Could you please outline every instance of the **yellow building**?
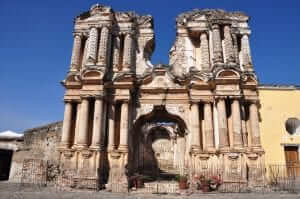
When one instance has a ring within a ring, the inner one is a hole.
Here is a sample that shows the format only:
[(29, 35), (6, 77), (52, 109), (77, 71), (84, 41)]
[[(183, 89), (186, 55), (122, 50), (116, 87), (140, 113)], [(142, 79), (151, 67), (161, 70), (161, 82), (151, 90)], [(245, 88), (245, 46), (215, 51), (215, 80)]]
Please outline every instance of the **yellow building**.
[(261, 105), (260, 112), (260, 119), (261, 139), (263, 147), (265, 151), (265, 161), (267, 169), (271, 165), (280, 165), (293, 164), (300, 167), (299, 163), (300, 141), (300, 128), (297, 129), (298, 125), (300, 122), (299, 120), (293, 119), (292, 124), (295, 131), (296, 132), (290, 133), (286, 130), (286, 121), (290, 118), (300, 118), (300, 87), (294, 86), (275, 86), (261, 85), (259, 88), (259, 93)]

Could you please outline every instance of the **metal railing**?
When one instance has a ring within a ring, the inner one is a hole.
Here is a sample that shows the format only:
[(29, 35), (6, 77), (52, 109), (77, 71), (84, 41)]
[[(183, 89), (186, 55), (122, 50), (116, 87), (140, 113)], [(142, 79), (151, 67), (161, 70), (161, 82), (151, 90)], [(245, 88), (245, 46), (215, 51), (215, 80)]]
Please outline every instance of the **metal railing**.
[[(152, 193), (175, 193), (180, 192), (178, 183), (174, 178), (179, 175), (186, 175), (188, 179), (188, 187), (189, 191), (201, 193), (199, 190), (199, 177), (207, 180), (217, 176), (221, 180), (217, 189), (211, 191), (226, 193), (230, 193), (235, 192), (239, 193), (248, 192), (260, 192), (279, 191), (296, 192), (300, 191), (300, 166), (276, 164), (261, 166), (249, 166), (245, 169), (241, 168), (237, 169), (224, 169), (224, 165), (220, 165), (208, 168), (198, 173), (192, 172), (187, 168), (183, 168), (163, 167), (163, 169), (153, 168), (135, 173), (128, 176), (124, 175), (124, 171), (116, 169), (113, 173), (107, 169), (98, 171), (98, 174), (74, 170), (70, 169), (62, 170), (55, 163), (36, 159), (24, 159), (23, 166), (21, 173), (21, 179), (20, 188), (24, 189), (27, 186), (34, 186), (38, 188), (44, 187), (48, 185), (55, 186), (57, 190), (86, 189), (96, 191), (102, 189), (105, 183), (107, 183), (105, 188), (114, 192), (126, 192), (133, 191), (136, 186), (137, 178), (141, 178), (143, 182), (143, 186), (138, 187), (136, 191)], [(104, 173), (110, 174), (103, 180)]]

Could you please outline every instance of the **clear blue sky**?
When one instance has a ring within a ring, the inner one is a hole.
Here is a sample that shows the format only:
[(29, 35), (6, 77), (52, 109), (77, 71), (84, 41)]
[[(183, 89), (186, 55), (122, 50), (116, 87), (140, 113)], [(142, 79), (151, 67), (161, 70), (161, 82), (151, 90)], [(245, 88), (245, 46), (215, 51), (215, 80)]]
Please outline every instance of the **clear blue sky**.
[(299, 62), (300, 52), (300, 0), (294, 0), (195, 0), (147, 0), (105, 0), (99, 1), (93, 0), (85, 1), (81, 0), (73, 1), (67, 0), (63, 1), (59, 0), (44, 1), (40, 0), (0, 0), (0, 56), (1, 60), (0, 75), (0, 131), (10, 129), (20, 132), (22, 130), (62, 119), (64, 110), (62, 102), (64, 91), (59, 82), (63, 80), (69, 67), (73, 39), (72, 35), (73, 25), (73, 18), (82, 12), (88, 10), (92, 4), (97, 3), (111, 6), (114, 10), (125, 11), (133, 10), (140, 14), (153, 14), (156, 38), (156, 48), (151, 60), (155, 64), (159, 62), (168, 63), (168, 52), (175, 38), (175, 17), (182, 12), (197, 8), (221, 8), (231, 11), (243, 11), (252, 17), (250, 24), (252, 31), (251, 42), (253, 61), (261, 83), (294, 84), (300, 84), (300, 66)]

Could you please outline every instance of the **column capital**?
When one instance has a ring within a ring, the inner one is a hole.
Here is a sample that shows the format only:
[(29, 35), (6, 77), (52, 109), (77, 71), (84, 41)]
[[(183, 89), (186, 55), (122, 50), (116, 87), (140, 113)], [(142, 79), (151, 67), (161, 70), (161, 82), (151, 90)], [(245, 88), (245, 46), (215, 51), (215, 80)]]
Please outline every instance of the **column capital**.
[(90, 99), (94, 97), (94, 95), (90, 95), (86, 94), (84, 95), (80, 95), (80, 97), (82, 100), (85, 99)]
[(202, 35), (207, 37), (209, 33), (208, 30), (204, 30), (200, 32), (200, 37), (201, 39)]
[(82, 37), (85, 35), (81, 32), (74, 32), (72, 33), (74, 38), (77, 37), (83, 38)]
[(249, 37), (250, 36), (250, 32), (243, 32), (239, 34), (243, 37)]
[(260, 103), (259, 99), (246, 99), (246, 101), (245, 99), (246, 103), (250, 104), (254, 104), (259, 105)]
[(132, 30), (127, 30), (129, 31), (125, 31), (121, 33), (126, 36), (133, 37), (134, 35), (134, 31)]
[(101, 28), (107, 28), (108, 30), (112, 30), (112, 26), (109, 24), (104, 24), (99, 28), (103, 29)]
[(127, 103), (127, 105), (130, 101), (130, 99), (123, 99), (121, 100), (117, 100), (120, 101), (123, 105), (123, 103)]
[(216, 101), (223, 100), (227, 99), (229, 97), (227, 96), (214, 96), (214, 98)]
[(218, 23), (213, 23), (211, 27), (212, 27), (213, 31), (215, 29), (219, 29), (220, 27)]
[(200, 101), (204, 104), (212, 104), (214, 101), (213, 97), (212, 99), (203, 99)]
[(194, 105), (197, 104), (197, 106), (200, 102), (200, 100), (190, 100), (190, 105)]
[(242, 98), (242, 96), (228, 96), (229, 99), (237, 100), (241, 100)]
[(94, 24), (92, 27), (91, 25), (88, 29), (90, 30), (94, 29), (98, 29), (98, 26), (97, 28)]
[(227, 28), (231, 28), (231, 24), (230, 23), (226, 23), (225, 25), (224, 23), (224, 29)]
[(76, 101), (72, 99), (64, 99), (63, 101), (66, 105), (66, 103), (71, 103)]
[(93, 98), (98, 99), (104, 100), (105, 96), (103, 95), (99, 95), (101, 94), (97, 95), (94, 95)]

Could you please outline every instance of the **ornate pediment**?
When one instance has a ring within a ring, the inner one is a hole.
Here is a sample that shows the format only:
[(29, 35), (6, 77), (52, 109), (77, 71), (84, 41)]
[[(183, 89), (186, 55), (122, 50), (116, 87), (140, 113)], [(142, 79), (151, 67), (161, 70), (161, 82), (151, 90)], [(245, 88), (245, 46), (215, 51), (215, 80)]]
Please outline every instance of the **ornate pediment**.
[(217, 83), (236, 83), (240, 82), (241, 78), (241, 72), (238, 70), (234, 68), (219, 68), (218, 70), (214, 71), (214, 73), (215, 79)]
[(257, 76), (253, 73), (243, 73), (242, 76), (242, 80), (245, 85), (254, 86), (258, 85), (258, 81)]
[(137, 23), (140, 27), (145, 28), (152, 28), (153, 26), (153, 17), (150, 15), (144, 15), (146, 16), (141, 16), (137, 17)]
[(81, 85), (81, 81), (80, 76), (78, 72), (69, 72), (67, 75), (66, 79), (61, 82), (61, 84), (67, 88), (79, 88)]
[(183, 13), (177, 17), (176, 22), (180, 25), (184, 25), (188, 22), (193, 21), (206, 20), (211, 21), (218, 20), (218, 23), (222, 23), (223, 20), (225, 20), (225, 24), (226, 22), (227, 24), (228, 20), (238, 20), (247, 21), (249, 17), (245, 14), (241, 12), (226, 12), (225, 10), (219, 9), (204, 9), (202, 10), (196, 9), (191, 11)]
[(93, 67), (87, 67), (86, 69), (81, 72), (81, 77), (82, 81), (87, 82), (88, 84), (88, 82), (92, 83), (101, 82), (103, 81), (103, 78), (105, 73), (105, 69)]
[(97, 19), (101, 19), (101, 17), (106, 19), (107, 16), (111, 16), (113, 12), (112, 8), (108, 6), (104, 6), (99, 4), (96, 4), (92, 6), (89, 11), (83, 13), (76, 17), (75, 20), (84, 21), (92, 21)]
[(152, 73), (147, 76), (143, 79), (143, 85), (140, 87), (143, 89), (160, 89), (164, 90), (171, 89), (182, 89), (183, 87), (183, 86), (175, 82), (175, 81), (171, 75), (168, 72), (166, 68), (159, 67), (155, 67), (157, 68), (154, 68)]
[(90, 10), (90, 15), (92, 16), (102, 14), (107, 13), (107, 14), (112, 12), (112, 8), (108, 6), (98, 5), (100, 4), (96, 4), (92, 6)]
[(120, 22), (133, 22), (136, 18), (136, 13), (134, 12), (116, 12), (115, 15), (117, 21)]

